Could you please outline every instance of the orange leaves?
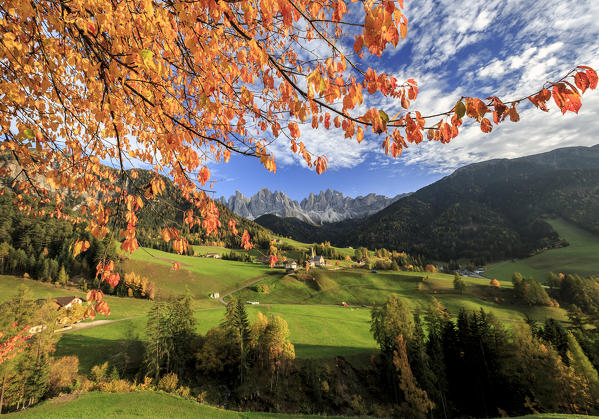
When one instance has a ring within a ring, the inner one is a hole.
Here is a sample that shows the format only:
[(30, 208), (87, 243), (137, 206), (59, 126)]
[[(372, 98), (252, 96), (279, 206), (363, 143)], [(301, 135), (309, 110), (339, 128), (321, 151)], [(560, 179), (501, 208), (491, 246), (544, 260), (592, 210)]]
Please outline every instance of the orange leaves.
[(325, 155), (324, 157), (319, 157), (317, 158), (315, 166), (316, 166), (316, 170), (317, 174), (321, 174), (325, 171), (327, 170), (327, 166), (328, 160)]
[(484, 118), (481, 120), (480, 127), (482, 132), (487, 133), (491, 132), (492, 130), (492, 126), (491, 122), (486, 118)]
[(73, 248), (73, 257), (77, 257), (77, 255), (88, 250), (90, 246), (90, 243), (86, 240), (78, 240), (74, 243)]
[(103, 296), (104, 296), (103, 292), (100, 290), (89, 290), (86, 295), (86, 299), (88, 303), (99, 302), (103, 300)]
[(471, 118), (478, 119), (476, 120), (480, 122), (488, 110), (487, 105), (481, 100), (477, 98), (466, 98), (465, 101), (466, 115)]
[(135, 237), (131, 237), (124, 240), (120, 247), (121, 249), (122, 250), (127, 252), (132, 253), (139, 248), (139, 245), (137, 240)]
[(236, 227), (236, 222), (234, 219), (230, 219), (228, 226), (234, 236), (236, 236), (238, 235), (238, 231)]
[(146, 199), (152, 199), (157, 196), (161, 194), (165, 187), (165, 184), (163, 179), (159, 177), (155, 177), (146, 185), (145, 190), (145, 194), (144, 194)]
[(96, 270), (96, 278), (100, 277), (101, 281), (105, 282), (112, 287), (116, 287), (120, 281), (120, 276), (118, 272), (114, 272), (114, 261), (109, 261), (104, 263), (102, 262), (98, 263)]
[(290, 134), (292, 138), (299, 138), (300, 136), (300, 131), (297, 123), (293, 122), (289, 122), (288, 127)]
[(357, 137), (356, 137), (358, 144), (359, 142), (360, 144), (364, 137), (364, 132), (362, 126), (358, 126), (357, 129)]
[(106, 317), (109, 316), (110, 312), (109, 306), (105, 300), (101, 300), (103, 301), (98, 302), (95, 307), (95, 312), (97, 313), (104, 314)]
[(387, 131), (387, 122), (389, 122), (389, 119), (387, 115), (384, 111), (380, 111), (376, 109), (372, 108), (367, 111), (361, 118), (361, 120), (370, 124), (373, 132), (378, 134)]
[(275, 254), (271, 255), (270, 254), (269, 260), (270, 268), (272, 269), (278, 261), (278, 259), (277, 255), (273, 255)]
[(574, 78), (576, 86), (584, 93), (590, 85), (590, 81), (586, 73), (582, 72), (579, 72), (575, 74)]
[(362, 47), (362, 43), (368, 48), (370, 53), (379, 56), (386, 47), (389, 42), (395, 47), (398, 43), (401, 35), (402, 40), (407, 35), (407, 19), (399, 9), (396, 9), (394, 2), (385, 0), (384, 5), (377, 5), (373, 7), (374, 2), (366, 2), (364, 6), (366, 15), (364, 21), (364, 31), (361, 36), (363, 39), (354, 43), (354, 50), (359, 53)]
[(180, 263), (176, 262), (174, 262), (172, 266), (172, 269), (175, 271), (179, 271), (181, 267)]
[(552, 94), (555, 102), (564, 115), (567, 111), (571, 111), (577, 113), (581, 106), (580, 95), (574, 86), (566, 82), (564, 83), (558, 83), (553, 85)]
[(250, 236), (246, 229), (245, 231), (244, 229), (241, 240), (243, 249), (248, 250), (252, 249), (253, 247), (252, 243), (250, 241)]
[(180, 238), (180, 234), (178, 230), (175, 228), (167, 227), (162, 230), (162, 232), (161, 236), (164, 241), (168, 243), (168, 242), (173, 239), (178, 239)]
[[(598, 76), (595, 70), (590, 67), (581, 65), (577, 67), (585, 70), (585, 73), (580, 72), (576, 74), (580, 74), (579, 78), (581, 78), (583, 74), (584, 75), (588, 81), (588, 85), (587, 87), (591, 89), (595, 89), (597, 87), (598, 83)], [(583, 92), (587, 89), (580, 89), (583, 90)]]
[(317, 95), (322, 95), (326, 90), (327, 86), (324, 79), (321, 74), (319, 70), (315, 70), (306, 77), (308, 88), (308, 96), (312, 98)]
[(180, 254), (187, 253), (189, 249), (189, 245), (187, 240), (182, 238), (178, 239), (174, 239), (172, 242), (172, 248), (176, 253)]
[(203, 166), (199, 171), (198, 178), (198, 180), (203, 187), (210, 178), (210, 171), (207, 166)]

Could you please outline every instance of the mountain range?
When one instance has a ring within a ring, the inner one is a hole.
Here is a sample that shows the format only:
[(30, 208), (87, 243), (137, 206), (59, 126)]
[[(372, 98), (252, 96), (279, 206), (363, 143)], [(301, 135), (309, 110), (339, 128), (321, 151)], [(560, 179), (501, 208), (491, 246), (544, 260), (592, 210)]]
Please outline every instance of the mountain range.
[(450, 175), (399, 200), (373, 215), (360, 220), (314, 226), (291, 218), (281, 218), (270, 215), (257, 218), (256, 222), (277, 233), (310, 242), (327, 240), (336, 245), (366, 246), (371, 249), (384, 247), (388, 249), (403, 250), (441, 261), (465, 259), (484, 262), (527, 256), (548, 248), (566, 245), (545, 219), (558, 217), (573, 223), (586, 230), (599, 234), (599, 145), (591, 147), (571, 147), (558, 149), (545, 153), (513, 159), (495, 159), (462, 167)]
[(317, 194), (312, 193), (300, 202), (291, 199), (283, 192), (277, 191), (271, 192), (268, 188), (264, 188), (249, 199), (238, 191), (227, 200), (223, 196), (218, 201), (226, 206), (237, 215), (252, 220), (264, 215), (270, 214), (285, 218), (292, 217), (313, 225), (318, 225), (351, 219), (362, 218), (376, 213), (409, 194), (401, 194), (392, 198), (372, 193), (354, 198), (344, 196), (341, 192), (328, 189)]

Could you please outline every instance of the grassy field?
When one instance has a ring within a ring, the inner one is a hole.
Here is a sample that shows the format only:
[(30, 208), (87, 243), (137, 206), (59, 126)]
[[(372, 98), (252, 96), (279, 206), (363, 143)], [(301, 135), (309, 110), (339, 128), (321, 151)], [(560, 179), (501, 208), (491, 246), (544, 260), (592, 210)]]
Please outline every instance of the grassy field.
[[(12, 276), (0, 275), (0, 303), (5, 301), (18, 294), (20, 287), (27, 287), (31, 292), (32, 298), (41, 299), (52, 298), (62, 296), (70, 296), (75, 295), (84, 298), (86, 294), (78, 289), (70, 288), (62, 288), (49, 283)], [(149, 309), (152, 303), (144, 299), (122, 298), (111, 296), (105, 296), (106, 300), (109, 304), (111, 311), (109, 319), (113, 320), (141, 316), (145, 316)], [(104, 315), (97, 318), (104, 318)]]
[[(209, 293), (218, 292), (223, 295), (259, 278), (278, 277), (282, 276), (281, 272), (272, 270), (265, 265), (190, 256), (177, 255), (152, 249), (140, 248), (121, 264), (126, 272), (133, 271), (154, 281), (157, 287), (157, 298), (162, 298), (190, 293), (202, 307), (218, 306), (218, 302), (209, 299)], [(173, 261), (180, 263), (181, 268), (178, 272), (172, 269)]]
[(496, 278), (501, 281), (510, 281), (514, 272), (519, 272), (526, 276), (531, 276), (544, 283), (549, 272), (577, 273), (583, 275), (599, 275), (599, 238), (563, 220), (549, 220), (549, 222), (562, 239), (566, 239), (570, 245), (559, 249), (552, 249), (528, 258), (511, 261), (505, 261), (489, 265), (486, 270), (485, 275), (490, 278)]
[(224, 419), (245, 418), (251, 419), (270, 418), (309, 418), (313, 416), (273, 414), (256, 412), (238, 412), (211, 407), (173, 395), (157, 392), (144, 391), (118, 394), (94, 392), (83, 394), (74, 400), (67, 397), (62, 401), (58, 399), (47, 401), (33, 408), (20, 412), (7, 415), (7, 417), (24, 418), (36, 418), (53, 419), (91, 417), (148, 418), (156, 418), (160, 417), (171, 418), (220, 418)]
[[(242, 412), (220, 409), (205, 405), (170, 394), (158, 392), (145, 391), (119, 394), (94, 392), (82, 394), (74, 400), (69, 396), (44, 402), (39, 405), (21, 412), (8, 414), (7, 417), (22, 418), (36, 418), (53, 419), (91, 417), (148, 418), (201, 418), (234, 419), (307, 418), (315, 418), (323, 416), (291, 415), (255, 412)], [(570, 418), (575, 419), (594, 418), (594, 416), (551, 414), (539, 414), (519, 417), (529, 419), (561, 419)]]
[(258, 301), (262, 304), (275, 303), (298, 304), (331, 304), (338, 305), (345, 302), (351, 305), (366, 305), (370, 306), (383, 303), (392, 292), (405, 298), (414, 310), (425, 310), (435, 297), (454, 314), (461, 308), (476, 310), (482, 307), (502, 319), (508, 321), (525, 319), (527, 315), (540, 320), (551, 317), (561, 320), (567, 319), (562, 309), (546, 307), (532, 307), (510, 304), (509, 290), (512, 286), (510, 282), (503, 284), (502, 290), (491, 287), (487, 279), (463, 278), (467, 286), (465, 293), (461, 295), (453, 291), (453, 276), (440, 273), (381, 271), (377, 274), (361, 269), (341, 269), (337, 270), (320, 270), (318, 280), (303, 280), (298, 275), (288, 275), (280, 279), (269, 278), (262, 281), (270, 287), (270, 294), (258, 293), (256, 287), (249, 287), (234, 295), (246, 300)]
[[(295, 345), (296, 357), (304, 359), (309, 358), (332, 358), (339, 355), (350, 356), (369, 354), (375, 349), (376, 345), (369, 331), (370, 310), (366, 309), (346, 308), (330, 306), (267, 305), (265, 306), (248, 306), (248, 313), (250, 320), (254, 320), (259, 312), (268, 315), (272, 314), (280, 316), (286, 320), (289, 326), (291, 342)], [(57, 347), (56, 356), (77, 355), (80, 361), (80, 373), (88, 373), (94, 365), (100, 364), (119, 352), (130, 338), (144, 339), (147, 316), (130, 319), (64, 333)], [(196, 323), (198, 332), (205, 333), (210, 329), (219, 326), (224, 316), (224, 308), (199, 310), (195, 312)]]

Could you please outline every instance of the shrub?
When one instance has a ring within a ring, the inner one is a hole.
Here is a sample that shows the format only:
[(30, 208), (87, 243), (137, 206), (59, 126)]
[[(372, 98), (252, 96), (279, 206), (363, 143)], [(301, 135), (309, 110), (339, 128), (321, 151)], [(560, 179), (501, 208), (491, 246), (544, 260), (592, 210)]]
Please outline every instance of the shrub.
[(465, 290), (466, 286), (465, 281), (461, 278), (459, 274), (456, 273), (454, 277), (453, 286), (455, 291), (459, 292), (462, 295)]
[(152, 378), (146, 376), (144, 379), (143, 383), (138, 384), (138, 388), (141, 390), (147, 390), (151, 385), (153, 380), (152, 379)]
[(270, 288), (268, 284), (261, 283), (256, 286), (256, 291), (261, 294), (269, 294), (270, 292)]
[(135, 389), (135, 385), (126, 380), (120, 379), (110, 381), (101, 383), (100, 383), (99, 387), (101, 391), (105, 392), (116, 393), (126, 393), (130, 392)]
[(500, 282), (496, 279), (493, 279), (490, 281), (490, 285), (494, 287), (500, 288), (501, 286)]
[(76, 380), (79, 366), (79, 359), (75, 356), (66, 356), (56, 360), (51, 364), (48, 379), (49, 392), (54, 395), (71, 387)]
[(186, 386), (180, 386), (176, 391), (177, 394), (184, 398), (189, 398), (190, 394), (190, 388)]
[(168, 373), (159, 380), (158, 387), (160, 390), (171, 393), (176, 391), (178, 382), (178, 378), (177, 374), (173, 373)]
[(431, 264), (427, 264), (425, 267), (425, 271), (427, 272), (434, 273), (438, 272), (438, 270), (436, 266)]
[(93, 382), (98, 383), (106, 381), (107, 376), (108, 372), (108, 362), (105, 362), (101, 365), (97, 365), (91, 368), (90, 378)]

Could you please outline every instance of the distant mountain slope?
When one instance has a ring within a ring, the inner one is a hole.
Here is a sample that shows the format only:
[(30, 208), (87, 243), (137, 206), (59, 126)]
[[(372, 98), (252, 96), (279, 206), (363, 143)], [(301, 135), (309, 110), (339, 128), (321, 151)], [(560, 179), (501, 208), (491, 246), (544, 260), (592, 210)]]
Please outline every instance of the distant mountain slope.
[(372, 193), (367, 195), (354, 198), (344, 196), (341, 192), (328, 190), (316, 195), (312, 193), (300, 202), (291, 199), (284, 193), (279, 191), (271, 192), (268, 188), (263, 188), (255, 195), (250, 198), (245, 197), (239, 190), (227, 200), (222, 196), (219, 201), (235, 213), (245, 218), (252, 220), (267, 214), (273, 214), (283, 218), (292, 217), (314, 225), (364, 217), (376, 213), (401, 198), (408, 194), (400, 194), (393, 198), (390, 198)]
[[(556, 232), (543, 219), (548, 216), (563, 218), (589, 231), (599, 233), (599, 145), (592, 147), (571, 147), (531, 156), (514, 159), (498, 159), (469, 165), (397, 202), (352, 226), (329, 224), (314, 232), (314, 240), (327, 239), (338, 245), (363, 245), (373, 248), (383, 247), (407, 251), (440, 260), (469, 259), (480, 262), (527, 256), (546, 248), (562, 245)], [(283, 228), (286, 224), (272, 220), (264, 224), (278, 233), (289, 235)], [(295, 232), (301, 229), (294, 225)]]

